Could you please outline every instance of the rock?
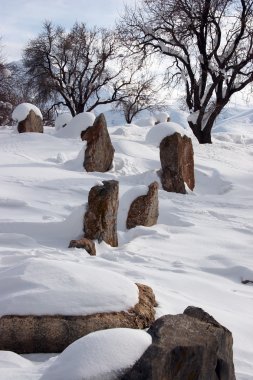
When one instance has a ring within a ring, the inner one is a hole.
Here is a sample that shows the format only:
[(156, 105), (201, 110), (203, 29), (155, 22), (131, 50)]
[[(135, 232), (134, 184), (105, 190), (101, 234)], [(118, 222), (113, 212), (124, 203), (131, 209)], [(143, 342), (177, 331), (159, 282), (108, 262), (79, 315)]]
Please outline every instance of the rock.
[(121, 327), (126, 328), (143, 329), (148, 327), (154, 322), (155, 316), (154, 306), (156, 306), (155, 297), (151, 288), (145, 285), (137, 284), (139, 291), (139, 303), (127, 311), (104, 313), (99, 313), (91, 315), (80, 316), (46, 315), (37, 316), (33, 315), (23, 316), (11, 315), (0, 317), (0, 350), (9, 350), (18, 353), (45, 353), (60, 352), (73, 342), (83, 336), (95, 331), (111, 328)]
[(43, 132), (43, 122), (40, 116), (36, 114), (33, 110), (30, 110), (29, 113), (26, 118), (18, 123), (18, 127), (17, 128), (19, 133), (30, 132), (44, 133)]
[(129, 210), (126, 224), (128, 229), (134, 228), (139, 225), (147, 226), (151, 226), (157, 223), (159, 213), (158, 208), (158, 182), (154, 182), (149, 185), (149, 189), (147, 195), (140, 196), (133, 201), (131, 205)]
[(114, 151), (108, 131), (107, 127), (106, 120), (103, 114), (100, 114), (95, 120), (93, 126), (89, 127), (81, 133), (81, 139), (87, 141), (87, 146), (85, 151), (84, 166), (87, 172), (94, 172), (92, 171), (105, 172), (111, 169), (114, 156)]
[(161, 172), (161, 180), (163, 189), (169, 192), (173, 192), (185, 194), (186, 192), (184, 181), (190, 189), (193, 190), (195, 185), (194, 172), (194, 166), (193, 149), (191, 140), (189, 137), (185, 136), (182, 137), (179, 133), (174, 133), (173, 135), (165, 137), (160, 144), (160, 157), (162, 169)]
[(167, 315), (160, 318), (154, 323), (148, 331), (152, 337), (152, 344), (137, 362), (121, 379), (123, 380), (159, 380), (157, 379), (169, 380), (235, 380), (232, 347), (232, 334), (201, 309), (190, 307), (183, 314), (175, 315)]
[(88, 200), (88, 207), (86, 212), (84, 216), (84, 229), (85, 237), (92, 240), (97, 239), (100, 244), (101, 241), (105, 241), (108, 244), (114, 247), (118, 246), (117, 229), (117, 214), (119, 202), (118, 198), (119, 186), (118, 181), (112, 180), (108, 181), (103, 181), (103, 185), (99, 185), (92, 187), (89, 193)]
[(95, 244), (92, 240), (85, 238), (81, 238), (83, 239), (75, 240), (71, 240), (68, 248), (76, 248), (85, 249), (90, 255), (94, 256), (96, 255), (96, 251)]

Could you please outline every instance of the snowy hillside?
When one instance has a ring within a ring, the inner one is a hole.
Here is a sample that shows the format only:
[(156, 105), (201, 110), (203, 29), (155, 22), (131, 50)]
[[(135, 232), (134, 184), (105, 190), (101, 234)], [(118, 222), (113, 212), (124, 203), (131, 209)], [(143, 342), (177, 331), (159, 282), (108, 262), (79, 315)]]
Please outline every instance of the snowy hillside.
[[(130, 201), (142, 189), (158, 178), (157, 172), (160, 168), (159, 149), (147, 135), (152, 127), (140, 127), (136, 125), (115, 125), (115, 113), (111, 115), (114, 126), (109, 125), (109, 130), (115, 150), (114, 166), (109, 173), (85, 173), (82, 167), (82, 149), (84, 144), (79, 138), (59, 137), (54, 129), (47, 127), (44, 134), (31, 133), (17, 134), (12, 127), (0, 127), (0, 278), (1, 282), (0, 311), (4, 315), (4, 301), (12, 294), (11, 298), (19, 299), (13, 288), (18, 282), (22, 292), (38, 291), (39, 284), (44, 289), (52, 280), (56, 289), (54, 296), (68, 307), (65, 293), (71, 283), (79, 288), (86, 286), (77, 267), (92, 267), (98, 271), (105, 269), (115, 272), (115, 282), (122, 274), (129, 279), (129, 299), (124, 299), (126, 306), (135, 300), (136, 295), (131, 287), (133, 281), (152, 286), (158, 302), (157, 316), (180, 313), (189, 305), (201, 307), (232, 332), (234, 340), (234, 357), (237, 380), (253, 380), (253, 285), (241, 284), (243, 280), (253, 280), (253, 110), (244, 108), (238, 110), (227, 108), (215, 125), (212, 145), (199, 145), (194, 138), (196, 188), (187, 195), (166, 192), (159, 188), (159, 215), (158, 224), (152, 227), (137, 227), (127, 232), (124, 222)], [(92, 258), (85, 251), (67, 248), (70, 240), (82, 236), (82, 220), (89, 189), (101, 180), (118, 179), (120, 188), (120, 199), (118, 225), (119, 247), (113, 248), (104, 243), (96, 244), (97, 256)], [(71, 360), (65, 375), (55, 375), (58, 363), (64, 362), (64, 357), (50, 358), (46, 355), (37, 357), (33, 355), (24, 357), (1, 351), (0, 356), (0, 380), (14, 379), (19, 380), (57, 379), (68, 380), (66, 373), (71, 373)], [(142, 353), (148, 345), (146, 336), (135, 335), (129, 345), (136, 348), (136, 357)], [(170, 110), (171, 119), (186, 128), (186, 114), (174, 108)], [(76, 356), (83, 355), (80, 341), (79, 347), (70, 349), (68, 359), (74, 356), (73, 369), (82, 362)], [(25, 306), (12, 302), (11, 312), (19, 312)], [(31, 276), (39, 272), (41, 262), (45, 267), (36, 282)], [(64, 283), (58, 275), (59, 271), (67, 274), (69, 280)], [(78, 297), (73, 306), (78, 314)], [(121, 307), (119, 298), (117, 307)], [(113, 345), (116, 338), (112, 336)], [(125, 341), (122, 335), (122, 346)]]

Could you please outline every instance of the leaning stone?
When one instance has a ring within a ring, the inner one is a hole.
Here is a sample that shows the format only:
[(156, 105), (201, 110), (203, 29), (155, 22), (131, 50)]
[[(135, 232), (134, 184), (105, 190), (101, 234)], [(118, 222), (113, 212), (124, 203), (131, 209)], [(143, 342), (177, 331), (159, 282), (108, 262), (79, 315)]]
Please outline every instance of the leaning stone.
[(127, 311), (102, 313), (83, 316), (44, 315), (38, 316), (33, 315), (23, 316), (11, 315), (0, 317), (0, 350), (4, 350), (13, 351), (20, 354), (31, 353), (44, 353), (61, 352), (68, 346), (76, 340), (92, 332), (105, 329), (114, 328), (124, 328), (143, 329), (148, 327), (155, 321), (155, 311), (154, 307), (156, 306), (155, 297), (151, 288), (145, 285), (137, 284), (139, 291), (139, 302), (132, 308)]
[(146, 226), (151, 226), (157, 223), (159, 213), (158, 208), (158, 182), (154, 182), (149, 185), (149, 189), (147, 195), (140, 196), (133, 201), (131, 205), (128, 213), (127, 222), (127, 229), (133, 228), (139, 225)]
[[(128, 380), (154, 380), (158, 379), (169, 380), (235, 380), (233, 360), (232, 345), (233, 341), (231, 332), (222, 326), (206, 313), (203, 319), (197, 312), (198, 318), (193, 310), (191, 310), (180, 315), (167, 315), (160, 318), (154, 323), (148, 331), (152, 337), (152, 343), (143, 355), (136, 363), (121, 379)], [(185, 315), (188, 313), (195, 316)]]
[(101, 241), (105, 241), (108, 244), (114, 247), (118, 246), (117, 229), (117, 214), (119, 202), (118, 198), (119, 186), (119, 181), (111, 180), (109, 181), (103, 181), (103, 185), (99, 185), (92, 187), (89, 193), (88, 200), (88, 205), (87, 210), (84, 216), (84, 229), (85, 237), (89, 239), (93, 240), (97, 239), (100, 244)]
[(90, 255), (94, 256), (96, 255), (96, 251), (95, 244), (92, 240), (85, 238), (81, 238), (83, 239), (75, 240), (71, 240), (68, 248), (76, 248), (85, 249)]
[(84, 166), (87, 172), (91, 172), (95, 171), (100, 172), (105, 172), (111, 169), (114, 156), (114, 150), (108, 131), (107, 127), (106, 120), (103, 114), (100, 114), (95, 120), (93, 126), (87, 128), (85, 131), (81, 132), (81, 139), (87, 141), (87, 146), (85, 151)]
[(174, 133), (173, 135), (165, 137), (160, 144), (160, 157), (162, 169), (161, 172), (161, 180), (163, 189), (169, 192), (173, 192), (185, 194), (186, 193), (185, 182), (189, 188), (193, 191), (195, 185), (194, 172), (194, 155), (193, 151), (192, 142), (190, 138), (186, 136), (182, 136), (178, 133)]
[(30, 110), (30, 111), (26, 118), (18, 123), (18, 127), (17, 128), (19, 133), (30, 132), (44, 133), (43, 132), (43, 122), (40, 116), (36, 114), (33, 110)]

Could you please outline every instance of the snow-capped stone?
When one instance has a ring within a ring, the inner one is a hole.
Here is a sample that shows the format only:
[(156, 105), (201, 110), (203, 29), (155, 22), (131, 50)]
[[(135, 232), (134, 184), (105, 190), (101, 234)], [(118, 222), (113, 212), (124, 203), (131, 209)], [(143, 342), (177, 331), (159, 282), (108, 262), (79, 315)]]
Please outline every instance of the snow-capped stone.
[(174, 122), (163, 122), (165, 123), (160, 123), (155, 126), (155, 127), (150, 129), (147, 134), (146, 137), (146, 143), (151, 144), (157, 146), (159, 146), (162, 139), (168, 136), (170, 136), (177, 132), (178, 133), (182, 136), (187, 135), (187, 131), (180, 125)]
[(91, 112), (84, 112), (79, 114), (78, 114), (68, 122), (66, 126), (56, 131), (56, 135), (57, 137), (70, 138), (80, 138), (81, 133), (82, 131), (87, 129), (88, 127), (93, 125), (95, 119), (95, 115)]
[(20, 122), (26, 119), (31, 110), (33, 110), (36, 115), (43, 119), (41, 112), (38, 107), (30, 103), (21, 103), (14, 109), (12, 115), (12, 119), (15, 121)]

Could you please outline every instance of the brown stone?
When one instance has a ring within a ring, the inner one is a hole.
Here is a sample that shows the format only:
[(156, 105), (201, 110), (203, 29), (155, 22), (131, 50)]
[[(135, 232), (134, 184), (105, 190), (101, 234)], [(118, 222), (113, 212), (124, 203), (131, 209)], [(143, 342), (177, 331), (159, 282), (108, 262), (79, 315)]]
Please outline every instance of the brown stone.
[(128, 380), (205, 380), (235, 380), (232, 346), (233, 341), (231, 332), (222, 326), (200, 308), (196, 313), (194, 306), (186, 309), (185, 314), (173, 315), (167, 315), (160, 318), (154, 323), (148, 331), (152, 337), (152, 343), (142, 356), (136, 363), (121, 379)]
[(43, 132), (43, 122), (40, 116), (39, 116), (32, 110), (31, 109), (25, 120), (20, 121), (17, 128), (19, 133), (30, 132), (44, 133)]
[(81, 133), (81, 139), (87, 141), (87, 146), (85, 151), (84, 166), (87, 172), (91, 172), (95, 171), (100, 172), (105, 172), (111, 169), (114, 156), (114, 150), (108, 131), (107, 127), (106, 120), (103, 114), (100, 114), (95, 120), (93, 126), (89, 127)]
[(173, 135), (165, 137), (160, 144), (160, 157), (162, 169), (161, 172), (161, 180), (163, 189), (169, 192), (183, 193), (184, 195), (186, 192), (184, 181), (190, 189), (193, 190), (195, 185), (194, 172), (194, 155), (193, 151), (192, 142), (190, 138), (186, 136), (182, 136), (178, 133), (174, 133)]
[(105, 241), (108, 244), (114, 247), (118, 246), (117, 229), (117, 214), (119, 202), (118, 198), (119, 186), (118, 181), (111, 180), (109, 181), (103, 181), (103, 185), (99, 185), (92, 187), (89, 193), (88, 200), (88, 205), (87, 210), (84, 216), (84, 229), (85, 237), (89, 239), (93, 240), (97, 239), (100, 244), (101, 241)]
[(94, 256), (96, 255), (96, 251), (95, 244), (92, 240), (85, 238), (81, 238), (83, 239), (75, 240), (71, 240), (68, 248), (74, 248), (85, 249), (90, 255)]
[(158, 208), (158, 182), (154, 182), (149, 185), (149, 189), (147, 195), (140, 196), (133, 201), (131, 205), (129, 210), (126, 224), (128, 229), (134, 228), (139, 225), (147, 226), (151, 226), (157, 223), (159, 213)]
[(99, 313), (91, 315), (81, 316), (46, 315), (38, 316), (31, 315), (23, 316), (8, 315), (0, 318), (0, 350), (9, 350), (18, 353), (43, 353), (60, 352), (76, 340), (92, 332), (105, 329), (122, 327), (126, 328), (143, 329), (148, 327), (154, 322), (155, 316), (155, 312), (154, 308), (156, 305), (155, 297), (151, 288), (145, 285), (137, 284), (139, 291), (139, 303), (127, 311), (104, 313)]

